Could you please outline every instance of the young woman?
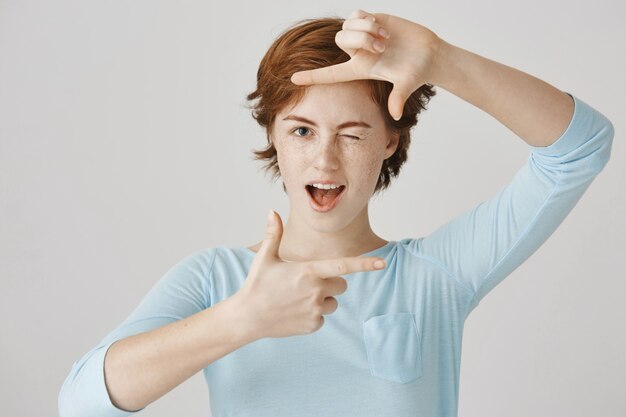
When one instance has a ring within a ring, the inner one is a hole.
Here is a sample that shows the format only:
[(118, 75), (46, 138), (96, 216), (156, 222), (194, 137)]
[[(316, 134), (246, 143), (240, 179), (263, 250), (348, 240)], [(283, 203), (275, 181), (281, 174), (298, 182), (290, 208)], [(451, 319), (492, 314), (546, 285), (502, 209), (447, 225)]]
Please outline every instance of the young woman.
[[(208, 385), (213, 416), (456, 416), (463, 323), (482, 298), (542, 245), (564, 219), (609, 159), (614, 127), (604, 116), (581, 100), (527, 74), (449, 44), (423, 26), (398, 17), (357, 11), (347, 19), (306, 20), (284, 32), (269, 49), (258, 70), (257, 89), (247, 97), (259, 100), (253, 107), (253, 116), (267, 130), (268, 148), (255, 152), (282, 181), (290, 203), (290, 214), (285, 224), (277, 213), (270, 212), (265, 239), (250, 247), (216, 247), (195, 252), (170, 269), (119, 327), (75, 363), (58, 397), (61, 416), (123, 416), (139, 411), (202, 369)], [(510, 183), (492, 198), (443, 225), (429, 236), (389, 242), (370, 229), (367, 204), (372, 195), (388, 186), (406, 159), (410, 129), (434, 93), (434, 86), (445, 89), (494, 116), (528, 144), (531, 155)]]

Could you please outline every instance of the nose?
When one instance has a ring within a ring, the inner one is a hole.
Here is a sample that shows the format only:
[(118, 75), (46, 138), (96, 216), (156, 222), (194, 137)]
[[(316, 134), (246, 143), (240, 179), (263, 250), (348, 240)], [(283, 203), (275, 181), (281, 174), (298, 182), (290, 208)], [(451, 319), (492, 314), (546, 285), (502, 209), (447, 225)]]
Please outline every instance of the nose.
[(339, 160), (337, 152), (336, 139), (334, 136), (328, 136), (319, 140), (313, 157), (315, 169), (316, 168), (323, 171), (330, 170), (337, 170), (339, 167)]

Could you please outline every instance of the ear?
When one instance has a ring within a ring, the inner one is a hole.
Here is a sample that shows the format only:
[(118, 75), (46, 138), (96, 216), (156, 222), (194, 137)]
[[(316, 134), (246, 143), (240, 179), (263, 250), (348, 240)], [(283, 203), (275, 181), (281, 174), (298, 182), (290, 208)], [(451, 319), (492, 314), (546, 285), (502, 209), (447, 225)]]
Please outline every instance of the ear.
[(387, 159), (392, 156), (395, 152), (398, 146), (399, 142), (399, 133), (395, 132), (397, 133), (391, 133), (389, 134), (387, 144), (385, 150), (385, 159)]

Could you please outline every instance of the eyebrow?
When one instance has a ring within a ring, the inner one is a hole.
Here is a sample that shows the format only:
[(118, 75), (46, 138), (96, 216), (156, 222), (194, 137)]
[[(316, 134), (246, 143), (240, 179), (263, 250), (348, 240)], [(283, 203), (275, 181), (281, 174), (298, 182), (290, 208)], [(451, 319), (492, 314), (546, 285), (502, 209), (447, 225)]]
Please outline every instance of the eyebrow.
[[(349, 121), (341, 124), (336, 127), (339, 129), (350, 127), (358, 127), (373, 128), (368, 124), (361, 121)], [(300, 116), (296, 115), (289, 115), (282, 120), (291, 120), (298, 121), (313, 125), (313, 126), (317, 127), (316, 123), (310, 120)]]

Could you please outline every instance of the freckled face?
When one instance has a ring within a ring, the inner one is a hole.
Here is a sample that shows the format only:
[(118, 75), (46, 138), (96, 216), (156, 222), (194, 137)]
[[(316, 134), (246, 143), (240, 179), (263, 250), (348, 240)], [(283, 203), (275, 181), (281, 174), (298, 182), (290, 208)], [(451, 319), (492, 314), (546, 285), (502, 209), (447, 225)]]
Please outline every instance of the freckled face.
[[(342, 229), (351, 223), (357, 215), (362, 213), (374, 191), (383, 161), (394, 153), (397, 146), (397, 136), (392, 137), (387, 130), (380, 110), (370, 97), (366, 86), (358, 81), (309, 86), (305, 97), (295, 107), (282, 109), (275, 119), (271, 136), (276, 150), (281, 175), (289, 196), (292, 215), (300, 217), (312, 227), (320, 231), (334, 231)], [(326, 179), (346, 186), (342, 197), (333, 209), (323, 214), (310, 207), (309, 195), (305, 186), (321, 179)], [(364, 124), (351, 125), (346, 122), (360, 122)]]

